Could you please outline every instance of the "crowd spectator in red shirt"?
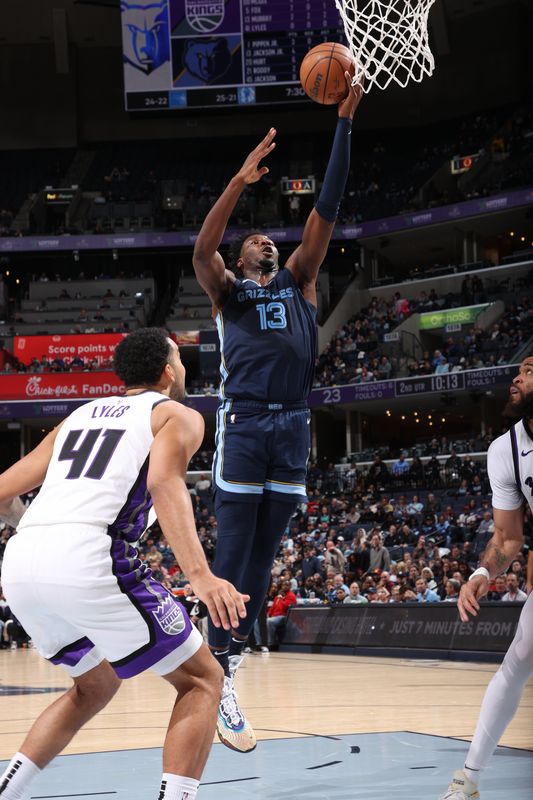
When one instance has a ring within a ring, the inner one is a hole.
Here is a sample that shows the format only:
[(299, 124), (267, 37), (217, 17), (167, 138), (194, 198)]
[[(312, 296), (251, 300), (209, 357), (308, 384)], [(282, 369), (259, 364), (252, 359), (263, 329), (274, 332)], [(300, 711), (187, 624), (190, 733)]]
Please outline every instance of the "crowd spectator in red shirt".
[(5, 348), (5, 344), (4, 340), (0, 339), (0, 371), (6, 371), (6, 365), (13, 366), (14, 359), (11, 353)]
[(267, 619), (268, 641), (269, 646), (275, 643), (276, 632), (280, 625), (284, 624), (290, 605), (296, 605), (297, 601), (296, 595), (290, 589), (290, 583), (287, 581), (282, 581), (280, 591), (273, 600), (272, 604), (268, 610)]

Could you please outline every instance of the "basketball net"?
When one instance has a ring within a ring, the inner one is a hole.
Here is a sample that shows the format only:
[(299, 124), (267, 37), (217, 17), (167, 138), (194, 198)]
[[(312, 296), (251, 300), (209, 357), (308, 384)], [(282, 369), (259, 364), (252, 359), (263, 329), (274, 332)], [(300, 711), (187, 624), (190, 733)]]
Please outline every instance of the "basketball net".
[(430, 8), (436, 0), (334, 0), (341, 15), (349, 47), (355, 59), (356, 67), (352, 85), (364, 81), (363, 88), (368, 93), (374, 84), (383, 91), (393, 80), (403, 88), (412, 80), (420, 83), (426, 75), (432, 75), (435, 64), (428, 40), (428, 19)]

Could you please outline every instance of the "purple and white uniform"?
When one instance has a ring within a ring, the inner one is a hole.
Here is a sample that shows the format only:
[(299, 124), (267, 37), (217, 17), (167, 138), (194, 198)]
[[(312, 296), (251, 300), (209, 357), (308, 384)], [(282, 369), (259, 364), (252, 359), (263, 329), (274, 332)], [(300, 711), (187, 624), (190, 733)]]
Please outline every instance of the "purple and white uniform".
[(152, 502), (147, 487), (149, 453), (152, 442), (151, 413), (155, 405), (168, 399), (157, 392), (147, 391), (131, 397), (114, 397), (91, 401), (70, 414), (56, 437), (53, 453), (41, 491), (21, 519), (17, 534), (7, 544), (2, 571), (2, 585), (8, 602), (42, 655), (54, 663), (62, 665), (75, 678), (107, 659), (121, 678), (131, 677), (150, 667), (162, 675), (170, 673), (197, 652), (203, 640), (176, 599), (153, 577), (149, 568), (139, 559), (135, 545), (144, 530)]

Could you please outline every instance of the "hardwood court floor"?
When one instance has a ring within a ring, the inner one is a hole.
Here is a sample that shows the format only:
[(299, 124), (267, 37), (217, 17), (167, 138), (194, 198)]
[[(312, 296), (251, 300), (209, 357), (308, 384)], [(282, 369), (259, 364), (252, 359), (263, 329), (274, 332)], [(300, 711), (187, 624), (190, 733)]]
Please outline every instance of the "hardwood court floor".
[[(238, 673), (237, 686), (242, 704), (260, 739), (295, 738), (313, 734), (326, 735), (404, 731), (467, 739), (473, 735), (479, 707), (486, 687), (497, 665), (365, 657), (276, 653), (268, 656), (250, 655)], [(69, 754), (156, 747), (162, 744), (172, 702), (173, 690), (152, 672), (124, 682), (110, 705), (80, 732), (65, 752)], [(47, 663), (33, 650), (0, 651), (0, 759), (8, 759), (18, 748), (33, 720), (57, 695), (57, 689), (70, 686), (69, 679), (62, 670)], [(533, 750), (533, 681), (529, 681), (519, 711), (502, 739), (502, 745)]]

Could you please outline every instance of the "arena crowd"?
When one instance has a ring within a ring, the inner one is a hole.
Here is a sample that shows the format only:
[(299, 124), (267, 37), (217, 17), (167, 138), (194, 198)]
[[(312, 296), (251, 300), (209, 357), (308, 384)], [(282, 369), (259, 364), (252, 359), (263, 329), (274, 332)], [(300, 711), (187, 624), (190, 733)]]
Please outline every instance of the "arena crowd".
[[(456, 602), (462, 584), (469, 578), (494, 530), (488, 482), (483, 464), (469, 457), (460, 459), (453, 447), (443, 469), (434, 454), (439, 473), (432, 465), (406, 461), (402, 453), (389, 469), (378, 454), (365, 469), (354, 463), (341, 472), (331, 463), (323, 468), (311, 462), (308, 473), (308, 502), (299, 506), (286, 531), (272, 569), (272, 582), (264, 609), (266, 625), (256, 625), (255, 642), (260, 649), (274, 646), (291, 604), (329, 605), (369, 603)], [(182, 599), (200, 630), (205, 629), (206, 609), (199, 603), (156, 522), (147, 532), (139, 547), (140, 558), (149, 565), (157, 579)], [(190, 488), (198, 535), (210, 563), (213, 559), (217, 538), (217, 524), (213, 509), (210, 475), (206, 470)], [(513, 562), (507, 574), (496, 579), (491, 586), (487, 600), (524, 602), (526, 593), (526, 549)], [(32, 645), (0, 595), (1, 647), (14, 647)], [(0, 562), (7, 542), (14, 531), (7, 525), (0, 530)], [(533, 541), (533, 521), (528, 510), (525, 525), (527, 542)], [(208, 467), (209, 453), (199, 453), (197, 462)]]

